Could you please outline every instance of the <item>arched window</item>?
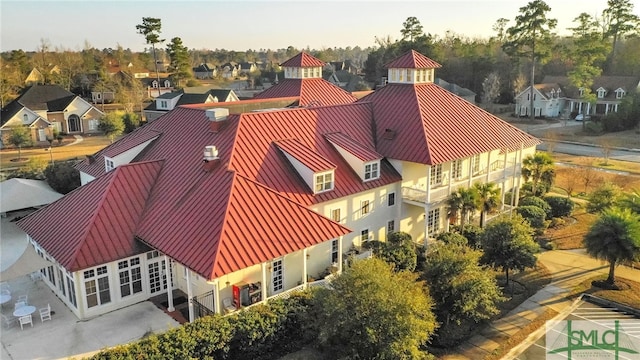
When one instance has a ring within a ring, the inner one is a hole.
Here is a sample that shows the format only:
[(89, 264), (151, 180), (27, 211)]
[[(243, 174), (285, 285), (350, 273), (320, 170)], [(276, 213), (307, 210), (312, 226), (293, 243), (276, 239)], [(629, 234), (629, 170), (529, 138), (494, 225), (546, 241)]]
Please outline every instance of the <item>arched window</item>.
[(23, 114), (23, 120), (25, 123), (28, 122), (28, 114), (24, 113), (26, 114)]
[(167, 88), (171, 86), (170, 82), (169, 80), (165, 80), (164, 84), (164, 88), (165, 87)]

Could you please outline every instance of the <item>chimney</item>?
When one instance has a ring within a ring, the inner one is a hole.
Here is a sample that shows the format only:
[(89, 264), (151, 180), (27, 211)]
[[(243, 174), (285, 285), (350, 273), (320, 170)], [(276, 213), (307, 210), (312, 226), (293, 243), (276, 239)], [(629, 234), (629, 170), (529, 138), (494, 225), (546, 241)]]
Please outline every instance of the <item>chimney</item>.
[(217, 133), (221, 129), (224, 122), (227, 118), (229, 114), (229, 109), (225, 108), (216, 108), (212, 109), (205, 110), (206, 115), (210, 122), (210, 128), (212, 132)]
[(212, 171), (217, 165), (220, 161), (218, 154), (218, 150), (216, 146), (206, 146), (204, 150), (203, 157), (203, 169), (208, 172)]

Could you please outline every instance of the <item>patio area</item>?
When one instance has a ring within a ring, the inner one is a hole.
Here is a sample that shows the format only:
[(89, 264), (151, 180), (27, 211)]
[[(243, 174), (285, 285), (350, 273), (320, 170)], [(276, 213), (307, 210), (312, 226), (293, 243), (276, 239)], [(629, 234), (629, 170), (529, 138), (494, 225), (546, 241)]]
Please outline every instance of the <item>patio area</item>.
[[(10, 288), (12, 299), (1, 307), (3, 315), (13, 318), (14, 303), (20, 295), (28, 295), (28, 305), (34, 306), (37, 310), (32, 314), (33, 327), (27, 324), (22, 331), (17, 320), (8, 327), (3, 322), (0, 334), (1, 349), (0, 359), (52, 359), (81, 358), (92, 354), (102, 349), (134, 341), (152, 333), (162, 332), (179, 325), (174, 319), (148, 300), (89, 320), (81, 321), (72, 313), (41, 279), (32, 279), (28, 274), (5, 282)], [(27, 246), (27, 237), (10, 220), (21, 215), (11, 214), (2, 220), (1, 246), (3, 269), (7, 268), (12, 260), (16, 261)], [(51, 307), (51, 320), (41, 321), (38, 309), (47, 307), (48, 303)]]

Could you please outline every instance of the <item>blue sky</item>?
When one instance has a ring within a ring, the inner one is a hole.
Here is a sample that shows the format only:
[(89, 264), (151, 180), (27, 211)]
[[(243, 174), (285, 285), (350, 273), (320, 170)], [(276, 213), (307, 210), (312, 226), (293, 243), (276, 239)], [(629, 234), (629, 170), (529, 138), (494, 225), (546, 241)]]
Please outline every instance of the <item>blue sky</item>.
[[(157, 17), (162, 19), (162, 37), (168, 41), (174, 37), (180, 37), (188, 48), (240, 50), (295, 47), (299, 49), (309, 47), (319, 49), (330, 47), (374, 46), (376, 37), (382, 38), (389, 36), (398, 40), (403, 22), (410, 16), (417, 16), (427, 33), (443, 36), (447, 30), (470, 37), (488, 37), (493, 35), (492, 26), (499, 17), (514, 19), (520, 7), (526, 5), (527, 0), (514, 0), (438, 1), (434, 0), (408, 1), (246, 1), (236, 0), (182, 1), (178, 0), (100, 1), (28, 1), (0, 0), (0, 51), (16, 50), (35, 51), (43, 37), (53, 46), (75, 50), (83, 49), (85, 40), (98, 49), (120, 45), (138, 52), (145, 47), (144, 38), (136, 33), (135, 25), (141, 23), (142, 17)], [(583, 11), (593, 15), (599, 14), (606, 6), (606, 0), (546, 0), (552, 9), (550, 16), (558, 19), (558, 33), (567, 34), (567, 27), (573, 26), (572, 20)], [(634, 13), (640, 12), (640, 5), (636, 4)]]

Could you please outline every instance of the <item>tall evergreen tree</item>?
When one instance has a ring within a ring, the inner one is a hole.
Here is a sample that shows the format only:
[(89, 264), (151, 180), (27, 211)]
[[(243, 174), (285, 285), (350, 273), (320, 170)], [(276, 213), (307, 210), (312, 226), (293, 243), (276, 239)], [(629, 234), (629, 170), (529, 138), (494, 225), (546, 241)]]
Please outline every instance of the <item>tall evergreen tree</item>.
[(183, 43), (180, 37), (174, 37), (167, 46), (167, 53), (170, 58), (170, 65), (169, 69), (172, 73), (172, 77), (175, 83), (180, 87), (182, 86), (182, 82), (193, 77), (188, 49)]
[(402, 40), (412, 42), (417, 38), (423, 34), (423, 27), (419, 21), (416, 17), (408, 17), (406, 21), (403, 24), (403, 29), (401, 30)]
[(618, 42), (624, 35), (636, 30), (640, 27), (640, 19), (637, 15), (633, 14), (633, 10), (634, 4), (629, 0), (608, 0), (608, 6), (603, 12), (603, 18), (607, 25), (605, 36), (612, 38), (612, 45), (608, 63), (610, 68), (614, 62), (615, 54)]
[(536, 61), (543, 63), (551, 56), (552, 34), (552, 30), (557, 26), (557, 19), (546, 18), (551, 9), (543, 0), (534, 0), (519, 9), (520, 15), (516, 16), (516, 24), (507, 29), (507, 40), (503, 46), (504, 51), (511, 56), (517, 58), (528, 57), (531, 63), (530, 86), (530, 118), (534, 119), (534, 103), (535, 67)]
[(165, 41), (165, 39), (160, 39), (159, 35), (161, 31), (161, 19), (157, 18), (147, 17), (142, 17), (142, 24), (135, 25), (138, 33), (144, 36), (147, 44), (151, 44), (152, 46), (156, 76), (158, 84), (158, 96), (162, 95), (161, 94), (160, 89), (160, 81), (157, 60), (155, 45), (161, 43)]

